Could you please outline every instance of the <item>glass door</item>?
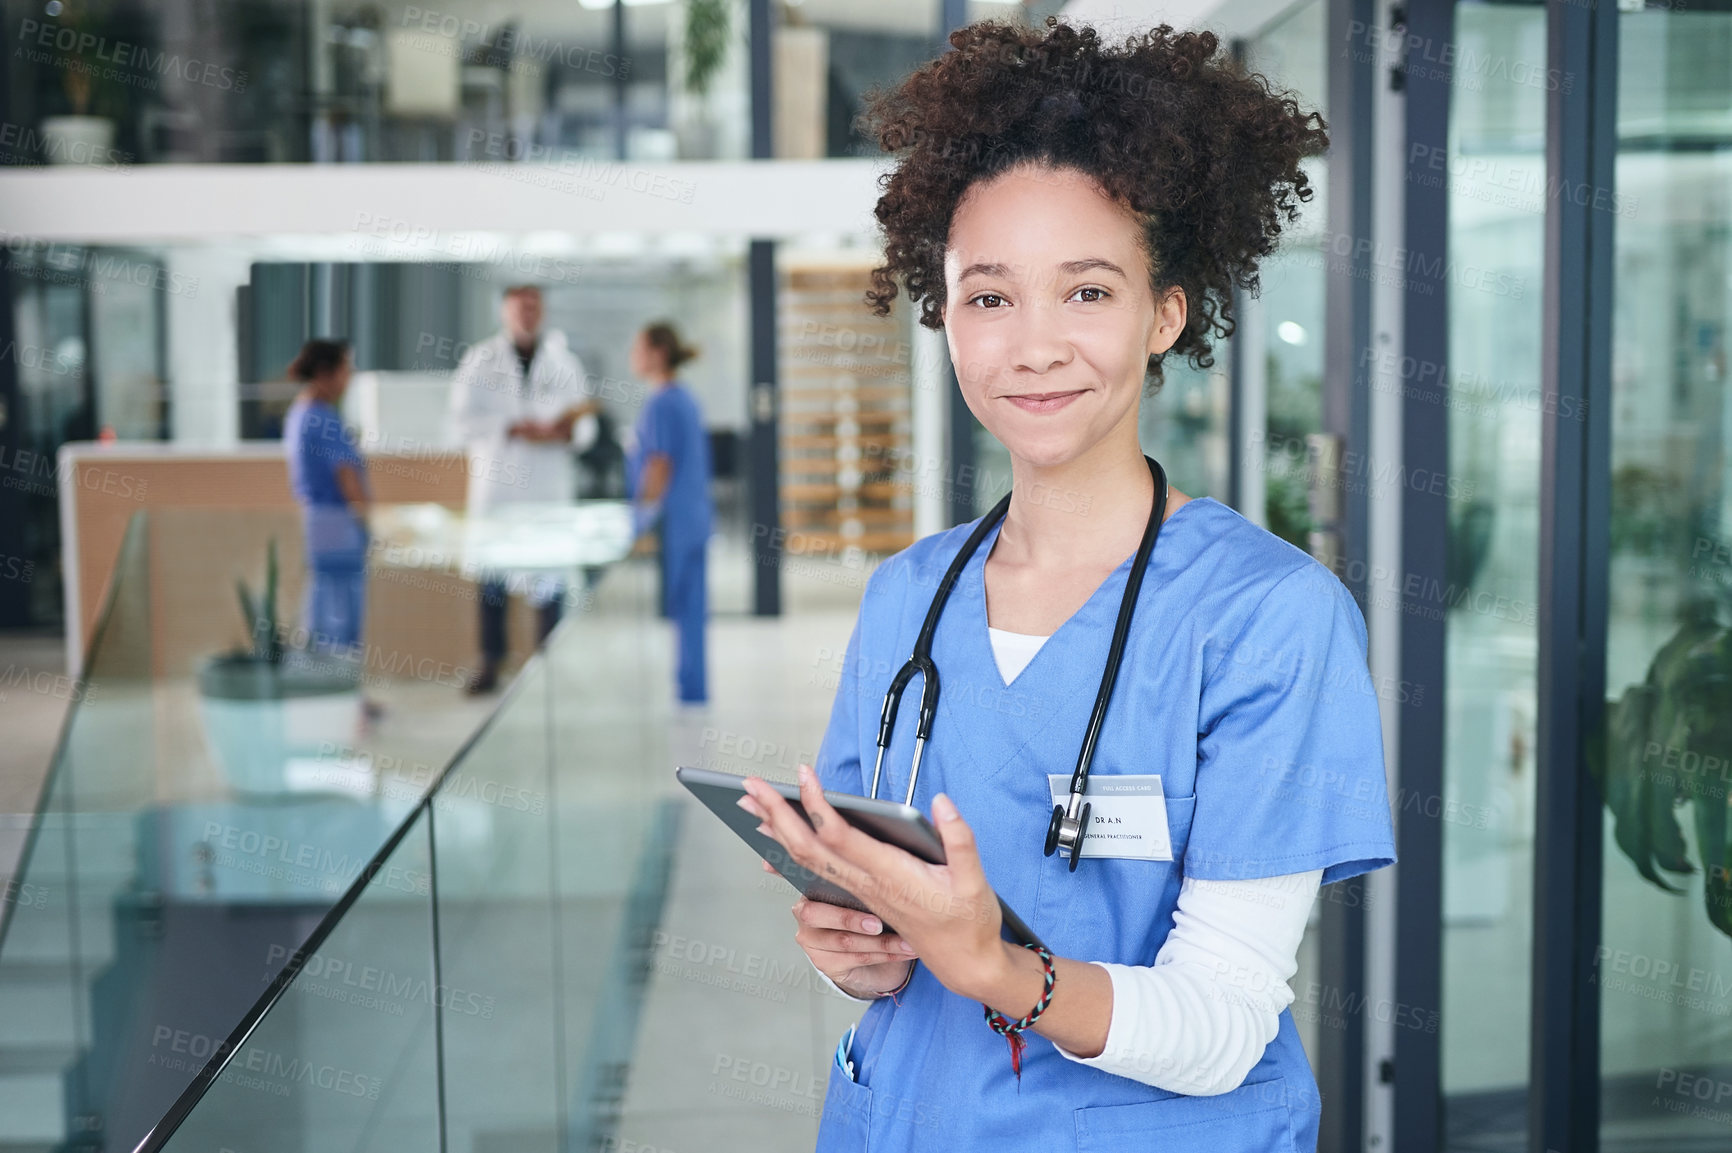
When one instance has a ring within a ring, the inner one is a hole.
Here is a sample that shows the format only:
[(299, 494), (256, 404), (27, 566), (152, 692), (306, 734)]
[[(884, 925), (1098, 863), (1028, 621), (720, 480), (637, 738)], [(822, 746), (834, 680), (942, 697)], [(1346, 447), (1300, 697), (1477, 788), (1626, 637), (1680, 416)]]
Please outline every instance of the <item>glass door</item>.
[(1611, 490), (1606, 757), (1600, 764), (1604, 799), (1603, 929), (1594, 972), (1601, 1008), (1601, 1149), (1686, 1150), (1732, 1148), (1732, 879), (1727, 797), (1732, 778), (1732, 404), (1727, 403), (1727, 337), (1732, 301), (1732, 11), (1694, 11), (1678, 7), (1625, 12), (1620, 16), (1617, 187), (1602, 207), (1616, 214), (1611, 433)]
[(1406, 611), (1445, 617), (1445, 729), (1442, 800), (1402, 793), (1398, 805), (1435, 805), (1442, 832), (1442, 999), (1439, 1029), (1445, 1150), (1525, 1149), (1533, 908), (1535, 737), (1539, 644), (1538, 621), (1542, 404), (1540, 394), (1545, 210), (1546, 10), (1538, 4), (1460, 3), (1455, 6), (1455, 68), (1446, 154), (1418, 151), (1408, 167), (1409, 185), (1446, 183), (1448, 190), (1448, 401), (1435, 416), (1449, 430), (1448, 525), (1444, 579), (1411, 582)]

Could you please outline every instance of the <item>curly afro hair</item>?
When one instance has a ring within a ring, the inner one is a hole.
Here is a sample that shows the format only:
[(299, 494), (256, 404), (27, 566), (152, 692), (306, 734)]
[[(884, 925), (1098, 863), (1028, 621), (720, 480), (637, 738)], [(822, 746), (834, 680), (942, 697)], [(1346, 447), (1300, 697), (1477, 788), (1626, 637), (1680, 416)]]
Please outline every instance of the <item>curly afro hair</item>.
[[(1258, 262), (1276, 247), (1281, 229), (1314, 194), (1299, 162), (1323, 152), (1329, 143), (1322, 118), (1217, 52), (1220, 42), (1210, 31), (1177, 33), (1168, 24), (1129, 38), (1118, 48), (1103, 46), (1096, 31), (1046, 18), (1046, 30), (990, 20), (959, 28), (948, 37), (953, 49), (918, 69), (891, 89), (872, 91), (859, 123), (884, 151), (903, 154), (896, 168), (883, 177), (875, 214), (886, 235), (885, 264), (875, 269), (865, 299), (876, 315), (888, 315), (901, 279), (926, 328), (940, 328), (945, 304), (944, 255), (955, 209), (969, 187), (1028, 161), (1084, 173), (1137, 216), (1155, 291), (1181, 287), (1187, 300), (1187, 324), (1170, 350), (1202, 369), (1214, 365), (1210, 338), (1233, 333), (1232, 286), (1256, 292)], [(1151, 388), (1161, 384), (1163, 354), (1148, 361)]]

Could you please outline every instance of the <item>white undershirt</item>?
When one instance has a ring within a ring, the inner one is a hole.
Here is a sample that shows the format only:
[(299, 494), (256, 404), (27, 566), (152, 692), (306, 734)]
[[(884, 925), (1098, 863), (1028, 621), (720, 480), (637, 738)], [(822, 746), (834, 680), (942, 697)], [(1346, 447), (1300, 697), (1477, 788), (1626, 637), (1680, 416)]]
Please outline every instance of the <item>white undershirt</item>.
[[(1321, 883), (1322, 869), (1288, 875), (1237, 881), (1183, 879), (1171, 930), (1150, 966), (1095, 962), (1109, 973), (1114, 1001), (1105, 1047), (1099, 1056), (1083, 1059), (1055, 1045), (1058, 1052), (1071, 1060), (1170, 1091), (1192, 1095), (1224, 1094), (1240, 1085), (1277, 1034), (1280, 1014), (1296, 999), (1288, 982), (1297, 970), (1297, 951)], [(1048, 638), (988, 628), (995, 661), (1006, 685), (1015, 680)], [(869, 1004), (871, 999), (853, 997), (820, 972), (826, 985), (852, 1000)]]
[(995, 660), (1003, 682), (1008, 686), (1017, 677), (1045, 643), (1048, 637), (1010, 632), (988, 626), (988, 632)]

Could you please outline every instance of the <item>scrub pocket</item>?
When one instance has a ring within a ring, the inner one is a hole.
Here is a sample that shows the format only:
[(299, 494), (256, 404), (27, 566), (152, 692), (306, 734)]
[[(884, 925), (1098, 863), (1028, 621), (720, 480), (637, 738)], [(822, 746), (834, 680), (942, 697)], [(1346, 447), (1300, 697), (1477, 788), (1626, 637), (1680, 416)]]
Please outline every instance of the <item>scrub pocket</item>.
[(1284, 1078), (1245, 1084), (1233, 1092), (1212, 1096), (1177, 1095), (1154, 1101), (1074, 1110), (1078, 1153), (1181, 1153), (1297, 1153)]
[(1167, 797), (1165, 801), (1173, 859), (1180, 862), (1184, 860), (1195, 812), (1196, 796), (1192, 795)]
[(868, 1134), (872, 1111), (872, 1090), (849, 1078), (843, 1070), (831, 1062), (815, 1153), (864, 1153), (868, 1148)]

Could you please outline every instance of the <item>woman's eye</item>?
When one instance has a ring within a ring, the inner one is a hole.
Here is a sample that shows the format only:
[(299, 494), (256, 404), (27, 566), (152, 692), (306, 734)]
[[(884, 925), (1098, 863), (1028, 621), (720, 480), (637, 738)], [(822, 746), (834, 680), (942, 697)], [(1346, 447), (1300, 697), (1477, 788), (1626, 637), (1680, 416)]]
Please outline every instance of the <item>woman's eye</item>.
[(1092, 303), (1099, 302), (1105, 299), (1108, 294), (1103, 288), (1091, 286), (1089, 286), (1078, 289), (1074, 295), (1085, 293), (1094, 293), (1098, 295), (1092, 299), (1083, 300), (1086, 303)]
[[(983, 293), (971, 299), (969, 303), (974, 304), (980, 304), (985, 301), (989, 300), (1002, 303), (1004, 299), (996, 294), (988, 293)], [(987, 307), (997, 308), (999, 304), (996, 303)]]

